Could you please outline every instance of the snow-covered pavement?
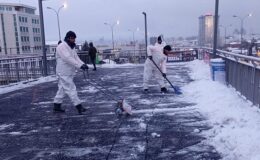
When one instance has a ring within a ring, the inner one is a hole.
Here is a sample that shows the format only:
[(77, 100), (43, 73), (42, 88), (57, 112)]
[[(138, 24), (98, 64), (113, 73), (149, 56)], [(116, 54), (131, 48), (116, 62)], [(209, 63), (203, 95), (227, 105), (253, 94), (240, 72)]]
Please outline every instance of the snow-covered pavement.
[[(168, 64), (168, 77), (174, 85), (182, 86), (183, 95), (178, 96), (171, 93), (161, 94), (156, 84), (152, 85), (148, 94), (142, 93), (142, 85), (143, 65), (121, 65), (111, 64), (100, 67), (97, 72), (90, 72), (90, 78), (93, 82), (98, 83), (107, 88), (117, 96), (126, 98), (129, 103), (133, 105), (133, 116), (129, 117), (117, 118), (114, 113), (114, 102), (83, 80), (83, 76), (80, 72), (75, 80), (78, 87), (79, 95), (83, 101), (83, 105), (89, 107), (87, 114), (82, 116), (77, 115), (70, 101), (66, 99), (64, 105), (67, 111), (65, 115), (56, 115), (52, 113), (52, 101), (58, 85), (53, 77), (48, 78), (45, 83), (32, 86), (29, 81), (23, 90), (21, 84), (13, 85), (11, 90), (0, 88), (0, 92), (5, 93), (0, 96), (0, 159), (7, 159), (18, 158), (23, 159), (51, 159), (55, 158), (82, 159), (154, 159), (158, 160), (173, 159), (183, 160), (210, 159), (234, 159), (242, 160), (246, 159), (253, 160), (259, 159), (260, 138), (257, 134), (260, 130), (259, 124), (260, 120), (259, 110), (239, 96), (234, 89), (210, 80), (209, 67), (201, 61), (196, 60), (192, 62)], [(15, 88), (19, 85), (19, 90), (7, 93)]]
[(210, 80), (210, 73), (209, 66), (199, 60), (188, 63), (189, 68), (193, 71), (190, 73), (191, 77), (194, 81), (190, 83), (183, 88), (187, 102), (192, 102), (197, 104), (195, 107), (207, 118), (209, 123), (214, 128), (202, 133), (207, 138), (207, 142), (215, 147), (222, 155), (223, 159), (232, 160), (260, 160), (260, 110), (256, 106), (252, 106), (252, 104), (243, 98), (231, 87)]

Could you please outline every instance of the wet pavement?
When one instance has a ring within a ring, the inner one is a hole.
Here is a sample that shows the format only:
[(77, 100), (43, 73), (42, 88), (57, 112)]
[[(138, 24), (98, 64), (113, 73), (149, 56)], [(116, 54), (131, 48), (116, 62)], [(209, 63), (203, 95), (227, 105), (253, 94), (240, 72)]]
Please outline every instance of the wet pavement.
[[(66, 98), (62, 106), (66, 109), (66, 114), (55, 114), (51, 111), (53, 106), (52, 102), (57, 90), (57, 82), (50, 82), (41, 84), (28, 88), (6, 94), (0, 95), (0, 160), (7, 160), (105, 160), (107, 159), (114, 160), (214, 160), (221, 159), (220, 154), (215, 151), (214, 147), (208, 145), (205, 141), (206, 137), (201, 134), (202, 131), (210, 129), (206, 119), (198, 112), (193, 103), (185, 101), (183, 95), (178, 96), (171, 92), (166, 94), (161, 94), (157, 85), (154, 83), (147, 94), (142, 92), (142, 83), (143, 67), (139, 65), (135, 66), (128, 66), (117, 68), (100, 68), (95, 72), (90, 70), (89, 77), (92, 82), (97, 83), (110, 91), (117, 97), (124, 97), (133, 107), (133, 116), (127, 116), (117, 117), (114, 112), (115, 102), (92, 86), (85, 81), (82, 73), (78, 73), (75, 81), (79, 93), (79, 97), (83, 100), (83, 106), (87, 107), (89, 111), (84, 115), (78, 115), (70, 100)], [(183, 86), (191, 81), (188, 75), (189, 69), (183, 64), (179, 63), (168, 67), (168, 78), (176, 85)]]

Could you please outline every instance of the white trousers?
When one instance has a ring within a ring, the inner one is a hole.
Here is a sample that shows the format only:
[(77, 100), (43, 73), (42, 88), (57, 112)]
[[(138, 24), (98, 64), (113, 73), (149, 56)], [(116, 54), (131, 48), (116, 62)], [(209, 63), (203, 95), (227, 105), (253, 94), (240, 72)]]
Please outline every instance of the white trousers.
[(154, 75), (155, 80), (156, 80), (160, 87), (161, 88), (166, 87), (166, 84), (162, 75), (158, 69), (156, 67), (151, 61), (147, 59), (144, 65), (144, 69), (143, 82), (143, 89), (148, 89), (149, 81), (152, 80), (152, 79)]
[(76, 87), (73, 81), (74, 76), (61, 76), (57, 75), (58, 77), (58, 90), (54, 99), (54, 103), (62, 103), (65, 96), (67, 94), (72, 102), (74, 106), (75, 106), (82, 103), (80, 99), (79, 99), (77, 94)]

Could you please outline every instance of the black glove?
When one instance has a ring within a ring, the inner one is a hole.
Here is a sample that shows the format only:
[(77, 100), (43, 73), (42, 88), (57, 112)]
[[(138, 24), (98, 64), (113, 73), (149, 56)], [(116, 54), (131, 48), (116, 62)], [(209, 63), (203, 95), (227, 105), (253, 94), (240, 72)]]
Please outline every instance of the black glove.
[(88, 70), (88, 66), (85, 64), (84, 64), (79, 68), (83, 70), (83, 71)]
[(152, 60), (153, 60), (152, 56), (148, 56), (149, 59)]
[(162, 75), (165, 79), (166, 78), (166, 74), (164, 73), (162, 73)]

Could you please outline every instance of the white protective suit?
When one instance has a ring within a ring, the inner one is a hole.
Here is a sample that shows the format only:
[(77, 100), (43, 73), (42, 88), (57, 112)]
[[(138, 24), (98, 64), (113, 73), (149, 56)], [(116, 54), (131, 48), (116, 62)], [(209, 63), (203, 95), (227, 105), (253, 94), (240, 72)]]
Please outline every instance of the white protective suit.
[(58, 78), (58, 90), (54, 99), (54, 103), (59, 103), (60, 105), (63, 101), (64, 96), (65, 98), (65, 94), (67, 94), (73, 103), (74, 107), (75, 106), (82, 103), (78, 97), (75, 84), (74, 85), (73, 79), (76, 73), (76, 70), (80, 68), (84, 63), (80, 59), (77, 54), (75, 49), (71, 49), (71, 48), (66, 42), (62, 42), (64, 43), (59, 44), (57, 48), (56, 59), (57, 63), (56, 68), (56, 74)]
[(162, 41), (162, 43), (160, 44), (157, 42), (156, 41), (155, 46), (159, 46), (163, 48), (162, 49), (166, 46), (166, 42)]
[[(149, 58), (147, 58), (144, 65), (144, 72), (143, 83), (143, 87), (144, 89), (148, 89), (149, 80), (151, 79), (153, 75), (154, 75), (161, 88), (165, 87), (166, 85), (166, 84), (162, 75), (160, 72)], [(166, 74), (166, 64), (167, 56), (163, 54), (163, 47), (159, 46), (160, 45), (156, 45), (154, 46), (148, 46), (147, 48), (147, 52), (148, 56), (152, 56), (152, 57), (154, 61), (164, 74), (165, 72)]]

